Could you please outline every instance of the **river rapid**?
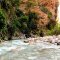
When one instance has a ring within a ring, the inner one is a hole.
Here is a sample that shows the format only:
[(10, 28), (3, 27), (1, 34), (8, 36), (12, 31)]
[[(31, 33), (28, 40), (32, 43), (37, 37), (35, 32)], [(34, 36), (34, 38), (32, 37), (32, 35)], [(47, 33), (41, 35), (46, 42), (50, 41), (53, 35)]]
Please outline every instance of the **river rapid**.
[[(19, 39), (19, 40), (6, 41), (0, 44), (0, 60), (60, 60), (60, 45), (57, 45), (55, 42), (52, 41), (51, 43), (51, 40), (54, 40), (55, 41), (59, 39), (60, 39), (60, 36), (56, 37), (56, 36), (49, 36), (49, 37), (46, 36), (46, 37), (38, 37), (38, 38)], [(30, 41), (26, 43), (24, 41)], [(50, 41), (49, 40), (50, 40)], [(49, 41), (49, 42), (48, 42)]]

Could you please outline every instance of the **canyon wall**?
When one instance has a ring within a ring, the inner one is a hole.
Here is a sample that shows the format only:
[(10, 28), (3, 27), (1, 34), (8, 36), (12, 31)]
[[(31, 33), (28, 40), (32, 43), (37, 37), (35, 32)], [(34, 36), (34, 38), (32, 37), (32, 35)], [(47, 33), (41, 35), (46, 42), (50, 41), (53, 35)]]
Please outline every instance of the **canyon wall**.
[[(44, 27), (51, 23), (55, 23), (51, 25), (55, 25), (56, 21), (57, 12), (58, 0), (23, 0), (20, 5), (19, 9), (23, 11), (24, 13), (28, 13), (30, 10), (30, 12), (34, 12), (38, 15), (37, 24), (38, 27), (42, 27), (40, 26)], [(28, 6), (28, 7), (27, 8), (27, 6)]]

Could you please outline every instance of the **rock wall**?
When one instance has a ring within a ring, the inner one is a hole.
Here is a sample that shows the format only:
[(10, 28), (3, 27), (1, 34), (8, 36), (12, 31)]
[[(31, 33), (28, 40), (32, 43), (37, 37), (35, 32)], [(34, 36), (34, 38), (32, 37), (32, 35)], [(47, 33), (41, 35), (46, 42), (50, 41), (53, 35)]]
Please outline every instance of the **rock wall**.
[(56, 19), (57, 11), (58, 0), (23, 0), (20, 5), (19, 9), (23, 11), (24, 13), (28, 13), (29, 11), (34, 12), (38, 15), (37, 26), (39, 27), (44, 26), (44, 27), (50, 23), (51, 22), (55, 24), (56, 23)]

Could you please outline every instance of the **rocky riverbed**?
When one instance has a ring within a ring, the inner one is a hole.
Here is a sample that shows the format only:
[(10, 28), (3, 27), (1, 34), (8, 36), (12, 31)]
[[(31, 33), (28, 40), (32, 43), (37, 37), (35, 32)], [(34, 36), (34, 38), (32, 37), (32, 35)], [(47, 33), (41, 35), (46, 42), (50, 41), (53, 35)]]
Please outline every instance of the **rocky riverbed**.
[(33, 38), (23, 39), (8, 41), (2, 42), (0, 45), (0, 60), (60, 60), (60, 43), (59, 45), (60, 41), (60, 35), (56, 36), (49, 36), (41, 37)]

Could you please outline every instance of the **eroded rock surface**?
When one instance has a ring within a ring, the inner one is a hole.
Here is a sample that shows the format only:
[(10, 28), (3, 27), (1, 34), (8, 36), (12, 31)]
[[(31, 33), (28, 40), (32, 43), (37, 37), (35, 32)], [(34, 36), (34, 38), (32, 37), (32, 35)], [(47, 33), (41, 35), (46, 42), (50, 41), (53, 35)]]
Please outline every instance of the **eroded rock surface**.
[(58, 4), (58, 0), (25, 0), (21, 2), (19, 9), (23, 11), (24, 13), (28, 14), (30, 12), (35, 12), (38, 16), (39, 17), (37, 21), (37, 25), (38, 27), (45, 26), (50, 22), (54, 23), (55, 25), (56, 21), (57, 9)]

